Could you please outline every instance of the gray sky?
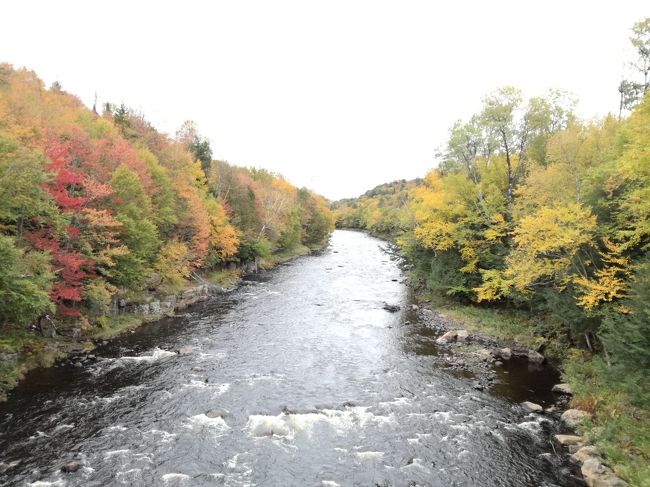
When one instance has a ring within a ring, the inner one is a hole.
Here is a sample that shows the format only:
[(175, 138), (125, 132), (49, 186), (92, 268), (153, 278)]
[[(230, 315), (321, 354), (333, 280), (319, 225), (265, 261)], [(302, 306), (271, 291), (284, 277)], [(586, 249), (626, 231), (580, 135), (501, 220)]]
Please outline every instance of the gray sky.
[(569, 90), (580, 96), (579, 112), (588, 118), (618, 111), (617, 87), (626, 61), (631, 60), (628, 31), (634, 22), (650, 15), (648, 0), (507, 2), (361, 1), (176, 1), (172, 2), (116, 1), (19, 1), (4, 2), (0, 32), (0, 60), (35, 70), (49, 84), (56, 80), (91, 107), (95, 91), (101, 101), (122, 102), (139, 110), (158, 128), (172, 134), (186, 118), (196, 121), (202, 133), (210, 138), (215, 157), (240, 165), (253, 165), (279, 172), (296, 185), (307, 186), (332, 199), (355, 196), (380, 183), (421, 176), (434, 165), (434, 150), (445, 142), (450, 124), (479, 110), (482, 95), (501, 85), (515, 85), (532, 97), (551, 87)]

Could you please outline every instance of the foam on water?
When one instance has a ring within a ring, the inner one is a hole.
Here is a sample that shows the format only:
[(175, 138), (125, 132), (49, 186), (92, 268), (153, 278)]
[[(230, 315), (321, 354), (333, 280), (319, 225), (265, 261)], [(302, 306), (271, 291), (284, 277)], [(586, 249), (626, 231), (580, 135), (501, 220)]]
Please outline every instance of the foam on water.
[(167, 473), (169, 474), (165, 474), (161, 477), (164, 482), (177, 481), (184, 481), (189, 480), (192, 478), (190, 476), (185, 474), (179, 473)]
[(293, 439), (298, 432), (310, 435), (314, 425), (323, 424), (332, 428), (339, 434), (343, 434), (353, 429), (361, 428), (369, 424), (378, 426), (395, 423), (394, 415), (380, 416), (369, 412), (367, 407), (351, 407), (344, 410), (338, 410), (324, 409), (319, 411), (299, 414), (280, 414), (276, 416), (264, 415), (253, 415), (249, 417), (246, 427), (251, 435), (256, 437), (277, 436)]
[(188, 418), (188, 423), (184, 426), (187, 428), (194, 429), (202, 429), (207, 428), (215, 430), (222, 431), (229, 429), (229, 427), (221, 417), (211, 418), (203, 414), (199, 414)]

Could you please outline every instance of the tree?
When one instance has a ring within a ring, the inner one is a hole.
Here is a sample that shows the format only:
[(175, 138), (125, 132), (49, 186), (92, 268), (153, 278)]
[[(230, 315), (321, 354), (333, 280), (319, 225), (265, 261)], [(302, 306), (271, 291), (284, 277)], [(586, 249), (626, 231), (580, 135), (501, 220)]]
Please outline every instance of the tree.
[(113, 204), (116, 210), (116, 218), (122, 225), (124, 229), (121, 239), (129, 250), (128, 254), (117, 257), (117, 264), (113, 272), (113, 279), (116, 284), (126, 286), (130, 288), (136, 288), (142, 284), (150, 271), (150, 266), (160, 245), (157, 229), (152, 219), (151, 212), (151, 202), (143, 187), (141, 181), (135, 173), (123, 165), (117, 168), (111, 179), (111, 186), (113, 193)]
[(31, 229), (40, 222), (58, 219), (58, 211), (53, 200), (43, 187), (49, 180), (43, 168), (44, 162), (42, 157), (22, 147), (16, 142), (0, 134), (0, 231), (20, 236), (26, 228)]
[(27, 251), (16, 246), (15, 238), (0, 235), (0, 324), (4, 325), (8, 323), (27, 324), (44, 313), (55, 311), (49, 296), (54, 276), (49, 267), (49, 257), (46, 253), (34, 251)]
[(632, 45), (637, 53), (637, 59), (630, 64), (642, 77), (642, 81), (626, 80), (622, 80), (619, 86), (620, 99), (619, 118), (623, 109), (629, 110), (639, 102), (643, 98), (650, 88), (650, 17), (633, 24), (632, 35), (630, 39)]

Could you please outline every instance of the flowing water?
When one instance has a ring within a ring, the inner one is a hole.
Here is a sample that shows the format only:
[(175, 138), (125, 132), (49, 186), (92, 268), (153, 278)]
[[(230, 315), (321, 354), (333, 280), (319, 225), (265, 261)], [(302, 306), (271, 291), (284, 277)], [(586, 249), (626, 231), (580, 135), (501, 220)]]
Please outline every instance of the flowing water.
[[(521, 486), (582, 485), (548, 441), (557, 426), (540, 415), (528, 414), (517, 402), (526, 398), (547, 404), (550, 384), (557, 378), (552, 370), (529, 372), (522, 366), (499, 372), (500, 384), (488, 391), (473, 390), (472, 380), (442, 367), (445, 352), (434, 345), (436, 334), (417, 321), (410, 308), (401, 270), (380, 247), (383, 242), (358, 232), (336, 231), (328, 248), (320, 255), (300, 258), (182, 315), (148, 325), (97, 350), (98, 360), (84, 369), (66, 365), (32, 372), (0, 410), (0, 485), (75, 485), (376, 486)], [(83, 465), (76, 473), (61, 473), (60, 466), (75, 455)], [(383, 309), (384, 302), (401, 305), (402, 311), (393, 314)], [(191, 347), (190, 353), (174, 354), (179, 347)], [(204, 414), (220, 408), (223, 418)]]

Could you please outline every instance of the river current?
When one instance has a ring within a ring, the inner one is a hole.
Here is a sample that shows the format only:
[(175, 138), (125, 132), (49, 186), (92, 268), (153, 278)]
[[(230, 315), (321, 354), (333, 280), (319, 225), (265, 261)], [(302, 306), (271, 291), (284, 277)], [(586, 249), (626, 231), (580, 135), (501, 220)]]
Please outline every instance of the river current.
[[(446, 352), (435, 344), (436, 334), (419, 322), (411, 310), (403, 273), (382, 247), (386, 243), (358, 232), (336, 230), (327, 249), (320, 254), (297, 259), (181, 315), (147, 325), (94, 351), (98, 359), (82, 369), (66, 365), (32, 372), (0, 408), (0, 484), (10, 486), (103, 486), (108, 485), (205, 486), (584, 486), (549, 441), (557, 424), (522, 408), (518, 402), (526, 398), (548, 405), (550, 384), (558, 378), (553, 371), (499, 370), (497, 385), (489, 390), (474, 390), (471, 379), (441, 366)], [(61, 464), (75, 456), (83, 465), (76, 473), (61, 473)], [(396, 314), (383, 309), (384, 303), (401, 306)]]

